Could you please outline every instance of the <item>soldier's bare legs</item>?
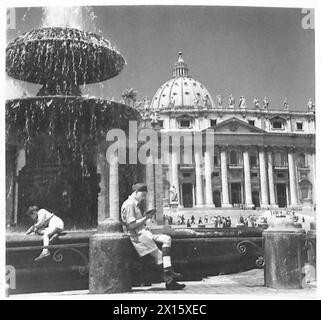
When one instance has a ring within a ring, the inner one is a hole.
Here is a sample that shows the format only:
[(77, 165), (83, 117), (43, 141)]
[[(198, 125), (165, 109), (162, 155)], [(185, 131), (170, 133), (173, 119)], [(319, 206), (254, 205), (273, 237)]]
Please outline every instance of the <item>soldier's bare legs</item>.
[(151, 254), (154, 258), (157, 265), (161, 266), (161, 264), (163, 265), (164, 275), (164, 279), (166, 286), (167, 290), (179, 290), (183, 289), (186, 285), (177, 283), (175, 280), (181, 277), (180, 273), (175, 273), (172, 267), (171, 258), (171, 237), (167, 235), (162, 234), (153, 235), (153, 240), (158, 243), (162, 243), (162, 251), (158, 249), (152, 252)]

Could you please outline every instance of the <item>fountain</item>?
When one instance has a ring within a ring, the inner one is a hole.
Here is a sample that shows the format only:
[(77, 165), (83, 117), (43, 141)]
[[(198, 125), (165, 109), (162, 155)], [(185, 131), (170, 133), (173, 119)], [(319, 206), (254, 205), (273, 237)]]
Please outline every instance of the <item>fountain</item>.
[[(90, 84), (107, 80), (119, 74), (124, 67), (125, 61), (121, 55), (108, 41), (93, 33), (67, 27), (47, 27), (28, 32), (20, 36), (8, 45), (6, 51), (6, 70), (8, 75), (16, 79), (41, 84), (41, 88), (35, 97), (24, 97), (6, 101), (6, 136), (7, 150), (11, 145), (15, 154), (21, 149), (25, 150), (25, 164), (18, 176), (18, 209), (17, 221), (20, 226), (25, 224), (23, 213), (29, 205), (33, 204), (50, 209), (64, 219), (67, 228), (85, 228), (97, 226), (97, 207), (100, 177), (97, 171), (97, 154), (98, 146), (105, 143), (106, 132), (113, 128), (119, 128), (127, 132), (129, 120), (136, 120), (139, 116), (136, 110), (118, 102), (81, 96), (80, 85)], [(125, 167), (120, 169), (120, 175), (127, 175), (127, 186), (120, 186), (121, 199), (129, 192), (128, 187), (134, 178), (132, 169)]]
[[(7, 152), (15, 158), (21, 149), (25, 151), (25, 164), (19, 172), (15, 172), (14, 165), (7, 159), (7, 181), (17, 178), (18, 225), (24, 225), (24, 213), (29, 205), (35, 204), (53, 211), (63, 218), (67, 228), (85, 228), (98, 226), (97, 231), (68, 232), (53, 249), (52, 259), (39, 264), (34, 262), (34, 248), (39, 246), (39, 239), (27, 239), (14, 235), (7, 237), (6, 252), (6, 264), (14, 266), (17, 273), (17, 292), (31, 292), (79, 289), (89, 288), (89, 293), (124, 292), (131, 290), (131, 276), (138, 283), (154, 278), (158, 281), (159, 272), (141, 261), (135, 253), (127, 236), (118, 231), (118, 225), (105, 219), (108, 215), (100, 215), (100, 211), (108, 211), (106, 203), (102, 204), (108, 197), (106, 170), (101, 170), (106, 148), (106, 132), (113, 128), (120, 128), (128, 134), (130, 120), (140, 118), (137, 110), (117, 102), (81, 96), (80, 86), (109, 79), (120, 73), (125, 63), (120, 53), (107, 41), (95, 34), (68, 27), (47, 27), (23, 34), (9, 44), (6, 51), (6, 71), (12, 78), (43, 85), (36, 96), (14, 99), (6, 101), (6, 138)], [(226, 231), (206, 230), (202, 232), (170, 229), (159, 226), (152, 231), (171, 234), (176, 242), (173, 255), (185, 274), (192, 279), (203, 276), (254, 264), (250, 261), (256, 254), (249, 253), (250, 258), (244, 257), (249, 241), (239, 241), (239, 237), (248, 236), (247, 231), (231, 230)], [(136, 165), (119, 165), (117, 175), (119, 186), (119, 205), (127, 197), (134, 180), (144, 180)], [(254, 238), (259, 232), (250, 233), (250, 238), (260, 244), (261, 238)], [(117, 204), (114, 211), (119, 214)], [(227, 237), (226, 241), (217, 238)], [(157, 176), (162, 177), (160, 169)]]

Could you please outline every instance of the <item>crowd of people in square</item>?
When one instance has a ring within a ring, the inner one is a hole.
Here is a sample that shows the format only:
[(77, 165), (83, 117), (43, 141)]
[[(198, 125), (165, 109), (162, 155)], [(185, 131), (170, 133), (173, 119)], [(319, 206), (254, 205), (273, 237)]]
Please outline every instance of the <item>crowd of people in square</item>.
[[(265, 216), (253, 214), (247, 215), (240, 215), (231, 219), (231, 216), (211, 215), (201, 215), (185, 217), (183, 213), (174, 217), (170, 215), (164, 215), (164, 224), (171, 225), (185, 225), (186, 227), (201, 226), (203, 225), (217, 228), (240, 227), (240, 226), (251, 227), (259, 227), (265, 224), (268, 224), (268, 218)], [(292, 210), (291, 213), (294, 217), (296, 222), (304, 223), (305, 221), (304, 217), (300, 218), (296, 215), (294, 210)], [(275, 212), (270, 213), (275, 215)]]
[(259, 223), (265, 223), (267, 222), (265, 217), (261, 217), (259, 221), (259, 217), (254, 214), (246, 217), (241, 216), (232, 220), (230, 216), (212, 215), (214, 216), (205, 215), (196, 217), (193, 215), (187, 218), (182, 214), (175, 217), (168, 215), (164, 215), (164, 224), (171, 225), (184, 225), (188, 227), (204, 225), (211, 226), (217, 228), (223, 228), (234, 227), (238, 226), (243, 225), (247, 227), (257, 227)]

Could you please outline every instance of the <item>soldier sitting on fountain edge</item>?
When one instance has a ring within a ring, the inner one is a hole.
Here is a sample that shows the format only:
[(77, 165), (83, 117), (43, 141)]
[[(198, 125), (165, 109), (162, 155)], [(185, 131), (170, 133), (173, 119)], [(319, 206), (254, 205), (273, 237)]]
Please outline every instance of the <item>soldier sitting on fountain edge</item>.
[[(186, 285), (177, 283), (175, 280), (181, 276), (179, 273), (175, 273), (172, 267), (170, 254), (171, 248), (171, 237), (164, 234), (153, 234), (145, 225), (146, 221), (151, 218), (156, 213), (156, 209), (148, 211), (143, 215), (142, 214), (139, 205), (146, 197), (147, 187), (144, 183), (137, 183), (132, 186), (133, 192), (123, 204), (121, 210), (121, 219), (128, 232), (132, 243), (139, 256), (151, 255), (154, 259), (156, 264), (163, 269), (165, 285), (167, 290), (182, 290)], [(162, 243), (162, 250), (158, 249), (156, 243)]]
[(64, 224), (62, 220), (57, 216), (50, 212), (44, 209), (40, 209), (36, 206), (32, 206), (27, 210), (26, 215), (32, 219), (35, 223), (26, 231), (25, 235), (32, 234), (39, 234), (43, 236), (43, 245), (44, 247), (41, 253), (35, 260), (36, 261), (42, 260), (44, 258), (50, 256), (50, 251), (49, 253), (48, 247), (49, 243), (53, 241), (62, 232), (64, 228)]

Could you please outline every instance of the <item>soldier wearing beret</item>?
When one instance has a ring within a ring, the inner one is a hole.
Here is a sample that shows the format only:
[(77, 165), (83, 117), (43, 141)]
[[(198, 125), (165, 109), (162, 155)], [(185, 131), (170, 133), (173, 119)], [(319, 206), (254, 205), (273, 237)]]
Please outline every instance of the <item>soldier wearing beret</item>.
[[(171, 237), (164, 234), (153, 234), (146, 226), (146, 221), (151, 218), (156, 213), (156, 209), (150, 210), (143, 215), (138, 205), (146, 198), (147, 186), (143, 183), (136, 183), (133, 187), (133, 192), (123, 204), (121, 210), (121, 215), (122, 221), (125, 226), (131, 241), (139, 256), (151, 255), (154, 259), (155, 263), (163, 269), (165, 285), (167, 290), (181, 290), (186, 286), (175, 281), (177, 279), (182, 275), (173, 271), (170, 254), (171, 250)], [(157, 247), (156, 243), (160, 243), (162, 246), (162, 251)]]

